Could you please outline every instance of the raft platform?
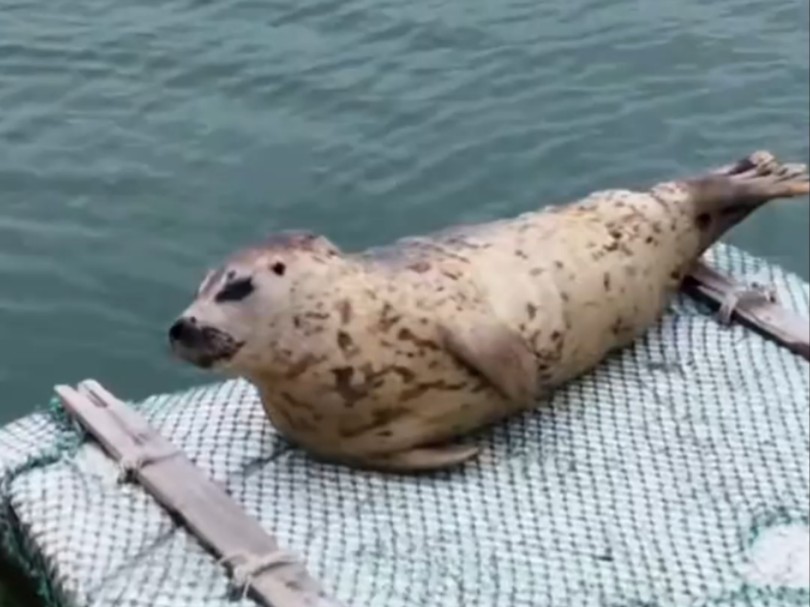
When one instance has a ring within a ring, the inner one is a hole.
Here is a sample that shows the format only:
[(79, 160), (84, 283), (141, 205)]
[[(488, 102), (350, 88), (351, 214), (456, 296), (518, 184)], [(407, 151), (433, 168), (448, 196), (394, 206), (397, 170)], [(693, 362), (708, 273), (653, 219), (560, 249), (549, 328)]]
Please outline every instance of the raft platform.
[(720, 243), (708, 252), (661, 323), (589, 374), (565, 386), (533, 410), (468, 438), (484, 447), (480, 458), (454, 470), (414, 475), (374, 473), (316, 461), (283, 440), (267, 420), (254, 388), (238, 379), (129, 402), (112, 395), (97, 380), (58, 388), (51, 404), (0, 429), (0, 527), (4, 556), (20, 565), (35, 582), (47, 607), (611, 607), (808, 606), (810, 595), (810, 286), (797, 276), (731, 246)]

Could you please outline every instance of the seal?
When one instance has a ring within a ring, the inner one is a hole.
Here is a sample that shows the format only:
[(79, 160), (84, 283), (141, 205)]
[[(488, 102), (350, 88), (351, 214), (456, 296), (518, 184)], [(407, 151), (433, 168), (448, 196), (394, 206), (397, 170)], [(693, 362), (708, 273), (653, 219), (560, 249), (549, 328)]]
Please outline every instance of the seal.
[(238, 251), (204, 278), (193, 301), (168, 329), (173, 354), (190, 364), (222, 374), (242, 377), (256, 386), (270, 422), (281, 435), (316, 458), (359, 468), (401, 472), (428, 471), (457, 465), (475, 458), (479, 449), (460, 440), (467, 434), (537, 405), (539, 398), (598, 365), (609, 353), (627, 346), (660, 319), (684, 278), (706, 249), (753, 211), (772, 199), (805, 196), (810, 190), (806, 165), (779, 163), (772, 154), (760, 150), (731, 165), (690, 178), (660, 182), (645, 191), (618, 189), (596, 191), (577, 201), (487, 223), (452, 227), (423, 237), (402, 238), (387, 246), (346, 253), (324, 236), (305, 231), (279, 232), (258, 245)]

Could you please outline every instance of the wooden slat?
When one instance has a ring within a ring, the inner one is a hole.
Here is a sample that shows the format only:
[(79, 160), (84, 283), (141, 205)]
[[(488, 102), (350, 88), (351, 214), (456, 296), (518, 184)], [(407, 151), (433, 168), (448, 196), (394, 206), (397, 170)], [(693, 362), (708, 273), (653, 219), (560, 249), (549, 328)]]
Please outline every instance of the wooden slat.
[[(244, 554), (257, 558), (280, 551), (278, 543), (256, 520), (250, 517), (226, 493), (210, 480), (181, 452), (149, 425), (143, 417), (116, 398), (96, 382), (90, 380), (80, 383), (78, 390), (62, 385), (56, 386), (55, 390), (69, 413), (76, 418), (116, 461), (136, 460), (144, 454), (177, 454), (145, 463), (132, 474), (152, 496), (169, 511), (177, 516), (203, 544), (221, 558)], [(268, 607), (339, 607), (339, 603), (324, 594), (318, 582), (309, 576), (303, 564), (296, 560), (281, 564), (256, 574), (251, 580), (251, 596)], [(242, 563), (236, 558), (228, 564), (233, 575), (233, 567)]]
[[(778, 343), (806, 359), (810, 360), (810, 321), (776, 303), (763, 298), (741, 299), (733, 310), (733, 316), (746, 326), (756, 331), (765, 337)], [(683, 290), (688, 294), (711, 304), (719, 309), (728, 296), (743, 289), (742, 285), (725, 276), (701, 260), (683, 283)]]

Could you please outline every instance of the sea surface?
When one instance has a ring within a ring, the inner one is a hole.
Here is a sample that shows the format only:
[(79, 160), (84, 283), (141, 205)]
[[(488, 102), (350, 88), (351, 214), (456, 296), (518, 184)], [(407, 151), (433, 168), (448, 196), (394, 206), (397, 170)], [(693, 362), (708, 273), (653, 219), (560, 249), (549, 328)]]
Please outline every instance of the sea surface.
[[(59, 0), (3, 0), (0, 17), (0, 424), (49, 401), (54, 384), (93, 377), (124, 398), (136, 398), (213, 379), (173, 361), (166, 351), (166, 327), (192, 296), (206, 269), (229, 252), (278, 229), (305, 228), (323, 232), (344, 248), (355, 249), (461, 222), (484, 221), (575, 198), (606, 187), (643, 187), (654, 181), (705, 170), (763, 147), (804, 163), (810, 155), (810, 78), (807, 0), (545, 0), (382, 0), (164, 1)], [(728, 236), (727, 240), (810, 278), (810, 203), (805, 199), (769, 205)]]

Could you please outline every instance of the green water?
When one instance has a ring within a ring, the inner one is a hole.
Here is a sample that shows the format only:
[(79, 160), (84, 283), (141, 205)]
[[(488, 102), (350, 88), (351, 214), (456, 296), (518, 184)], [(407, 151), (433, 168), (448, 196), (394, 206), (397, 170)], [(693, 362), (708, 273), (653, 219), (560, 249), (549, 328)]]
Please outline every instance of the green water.
[[(0, 373), (0, 424), (49, 399), (53, 384), (94, 377), (121, 395), (136, 398), (209, 379), (173, 361), (166, 352), (165, 327), (191, 296), (205, 269), (222, 255), (273, 230), (301, 226), (324, 232), (345, 248), (357, 248), (463, 221), (481, 221), (579, 197), (596, 188), (640, 185), (725, 163), (762, 146), (804, 162), (809, 158), (808, 0), (549, 1), (419, 0), (412, 2), (353, 0), (283, 0), (276, 2), (177, 0), (132, 3), (91, 0), (49, 3), (14, 0), (4, 3), (0, 28)], [(808, 204), (799, 202), (771, 205), (735, 231), (728, 240), (809, 277)]]

